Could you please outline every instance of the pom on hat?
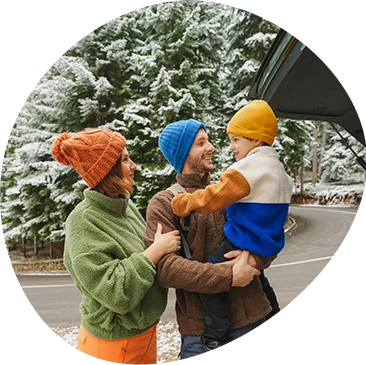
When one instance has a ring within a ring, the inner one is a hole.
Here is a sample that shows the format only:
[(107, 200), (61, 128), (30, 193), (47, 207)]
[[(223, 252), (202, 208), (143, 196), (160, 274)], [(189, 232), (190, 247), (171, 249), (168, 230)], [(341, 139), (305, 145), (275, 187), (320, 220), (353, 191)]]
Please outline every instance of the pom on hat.
[(68, 133), (64, 132), (55, 139), (52, 146), (51, 151), (52, 154), (55, 160), (59, 162), (64, 165), (69, 166), (70, 162), (64, 154), (61, 149), (63, 141), (70, 139), (71, 137)]

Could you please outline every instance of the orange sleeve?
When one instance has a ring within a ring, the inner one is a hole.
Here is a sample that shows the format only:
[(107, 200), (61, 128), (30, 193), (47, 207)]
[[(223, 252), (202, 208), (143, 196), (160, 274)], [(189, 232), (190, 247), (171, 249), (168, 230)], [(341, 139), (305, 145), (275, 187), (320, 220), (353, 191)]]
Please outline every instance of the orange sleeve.
[(251, 189), (249, 183), (241, 173), (234, 169), (229, 169), (221, 175), (219, 183), (210, 185), (204, 189), (200, 189), (192, 193), (179, 194), (174, 197), (172, 201), (172, 207), (175, 214), (179, 216), (188, 216), (192, 210), (202, 214), (209, 214), (226, 208), (226, 207), (235, 203), (249, 194)]

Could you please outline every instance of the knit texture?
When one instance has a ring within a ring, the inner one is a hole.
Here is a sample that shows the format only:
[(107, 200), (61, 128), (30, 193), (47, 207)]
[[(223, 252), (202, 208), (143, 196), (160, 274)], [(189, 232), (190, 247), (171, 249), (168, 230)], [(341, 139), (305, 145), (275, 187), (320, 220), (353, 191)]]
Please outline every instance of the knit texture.
[(204, 124), (193, 119), (189, 119), (176, 122), (169, 124), (161, 133), (159, 137), (159, 146), (164, 156), (179, 174), (181, 173), (186, 160), (192, 145), (200, 128), (202, 128), (206, 131)]
[(92, 129), (80, 132), (72, 136), (67, 133), (61, 134), (54, 140), (51, 151), (54, 158), (59, 162), (65, 165), (72, 165), (78, 173), (91, 188), (99, 184), (108, 174), (116, 163), (126, 145), (126, 140), (122, 134), (106, 129)]
[[(243, 288), (231, 287), (232, 277), (232, 272), (230, 268), (219, 265), (213, 265), (207, 262), (209, 255), (224, 241), (223, 228), (226, 220), (220, 211), (209, 215), (202, 215), (195, 212), (194, 223), (190, 229), (187, 239), (192, 255), (192, 260), (187, 260), (175, 253), (166, 255), (158, 262), (156, 280), (159, 285), (163, 287), (176, 288), (176, 314), (180, 333), (186, 335), (202, 335), (205, 326), (202, 308), (198, 293), (217, 293), (228, 291), (228, 295), (232, 329), (240, 328), (264, 318), (272, 310), (262, 288), (260, 279), (256, 276), (251, 283)], [(149, 245), (153, 242), (156, 224), (160, 222), (163, 226), (163, 232), (175, 229), (175, 216), (172, 210), (171, 201), (175, 195), (169, 191), (161, 191), (151, 199), (147, 211), (147, 225), (145, 240)], [(198, 173), (188, 175), (177, 175), (177, 181), (186, 191), (191, 193), (205, 186), (210, 183), (210, 175), (206, 174), (202, 177)], [(267, 259), (255, 257), (258, 269), (263, 269), (269, 265), (273, 258)]]
[(145, 248), (144, 239), (145, 223), (142, 217), (132, 202), (123, 198), (111, 198), (92, 190), (86, 189), (84, 193), (84, 200), (72, 211), (66, 222), (66, 233), (64, 257), (64, 264), (74, 280), (78, 289), (82, 293), (81, 314), (81, 322), (90, 334), (100, 339), (113, 340), (135, 336), (143, 333), (157, 324), (166, 307), (167, 299), (167, 291), (157, 286), (154, 282), (156, 272), (154, 263), (142, 253)]
[(227, 133), (265, 142), (271, 146), (273, 144), (277, 131), (278, 125), (276, 117), (268, 103), (263, 100), (256, 100), (241, 108), (233, 117), (227, 127)]

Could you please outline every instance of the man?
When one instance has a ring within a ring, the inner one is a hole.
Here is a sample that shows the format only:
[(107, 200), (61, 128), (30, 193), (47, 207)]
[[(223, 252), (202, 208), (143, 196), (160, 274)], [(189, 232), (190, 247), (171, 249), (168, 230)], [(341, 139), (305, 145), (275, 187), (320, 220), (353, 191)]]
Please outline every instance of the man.
[[(254, 255), (258, 271), (248, 264), (249, 257), (243, 253), (231, 262), (212, 265), (207, 262), (209, 256), (220, 244), (224, 238), (223, 229), (226, 220), (220, 211), (209, 215), (202, 215), (195, 212), (194, 220), (187, 237), (192, 256), (190, 261), (175, 253), (166, 255), (158, 262), (156, 279), (158, 284), (165, 288), (175, 288), (177, 301), (176, 306), (177, 321), (182, 338), (181, 349), (181, 360), (203, 353), (204, 349), (201, 338), (205, 326), (203, 313), (198, 293), (205, 293), (209, 294), (227, 292), (231, 319), (232, 339), (238, 338), (263, 323), (267, 314), (271, 313), (271, 307), (262, 288), (261, 282), (257, 275), (270, 264), (271, 259), (264, 259)], [(162, 132), (159, 139), (159, 145), (164, 155), (178, 173), (176, 178), (178, 183), (185, 188), (187, 192), (192, 192), (210, 184), (210, 173), (214, 168), (211, 157), (215, 149), (209, 141), (205, 126), (196, 120), (190, 119), (169, 124)], [(169, 191), (158, 192), (151, 200), (147, 210), (147, 226), (145, 240), (149, 246), (153, 241), (157, 224), (161, 222), (164, 232), (176, 229), (176, 219), (171, 207), (171, 201), (175, 195)], [(239, 252), (231, 252), (228, 257), (235, 257)]]

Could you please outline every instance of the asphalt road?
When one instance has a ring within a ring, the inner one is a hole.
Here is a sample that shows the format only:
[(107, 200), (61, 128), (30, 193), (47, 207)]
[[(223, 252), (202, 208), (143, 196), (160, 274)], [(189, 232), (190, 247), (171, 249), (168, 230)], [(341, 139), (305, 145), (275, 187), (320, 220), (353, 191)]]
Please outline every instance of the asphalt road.
[[(270, 268), (266, 270), (266, 274), (275, 290), (282, 309), (298, 296), (318, 275), (336, 252), (349, 230), (356, 214), (357, 209), (349, 209), (306, 207), (290, 207), (290, 214), (297, 219), (297, 228), (288, 236), (285, 248)], [(81, 296), (74, 285), (70, 276), (17, 276), (20, 284), (33, 307), (46, 324), (52, 327), (57, 326), (76, 326), (80, 324), (79, 304), (81, 300)], [(174, 290), (170, 289), (168, 307), (162, 318), (163, 321), (175, 320), (174, 307), (175, 296)]]
[(347, 234), (357, 213), (357, 209), (340, 209), (336, 208), (306, 207), (298, 207), (291, 207), (290, 212), (291, 216), (295, 217), (297, 222), (297, 228), (287, 237), (285, 248), (274, 262), (270, 268), (266, 270), (266, 274), (275, 290), (279, 300), (282, 309), (293, 300), (314, 280), (327, 264), (340, 246)]

